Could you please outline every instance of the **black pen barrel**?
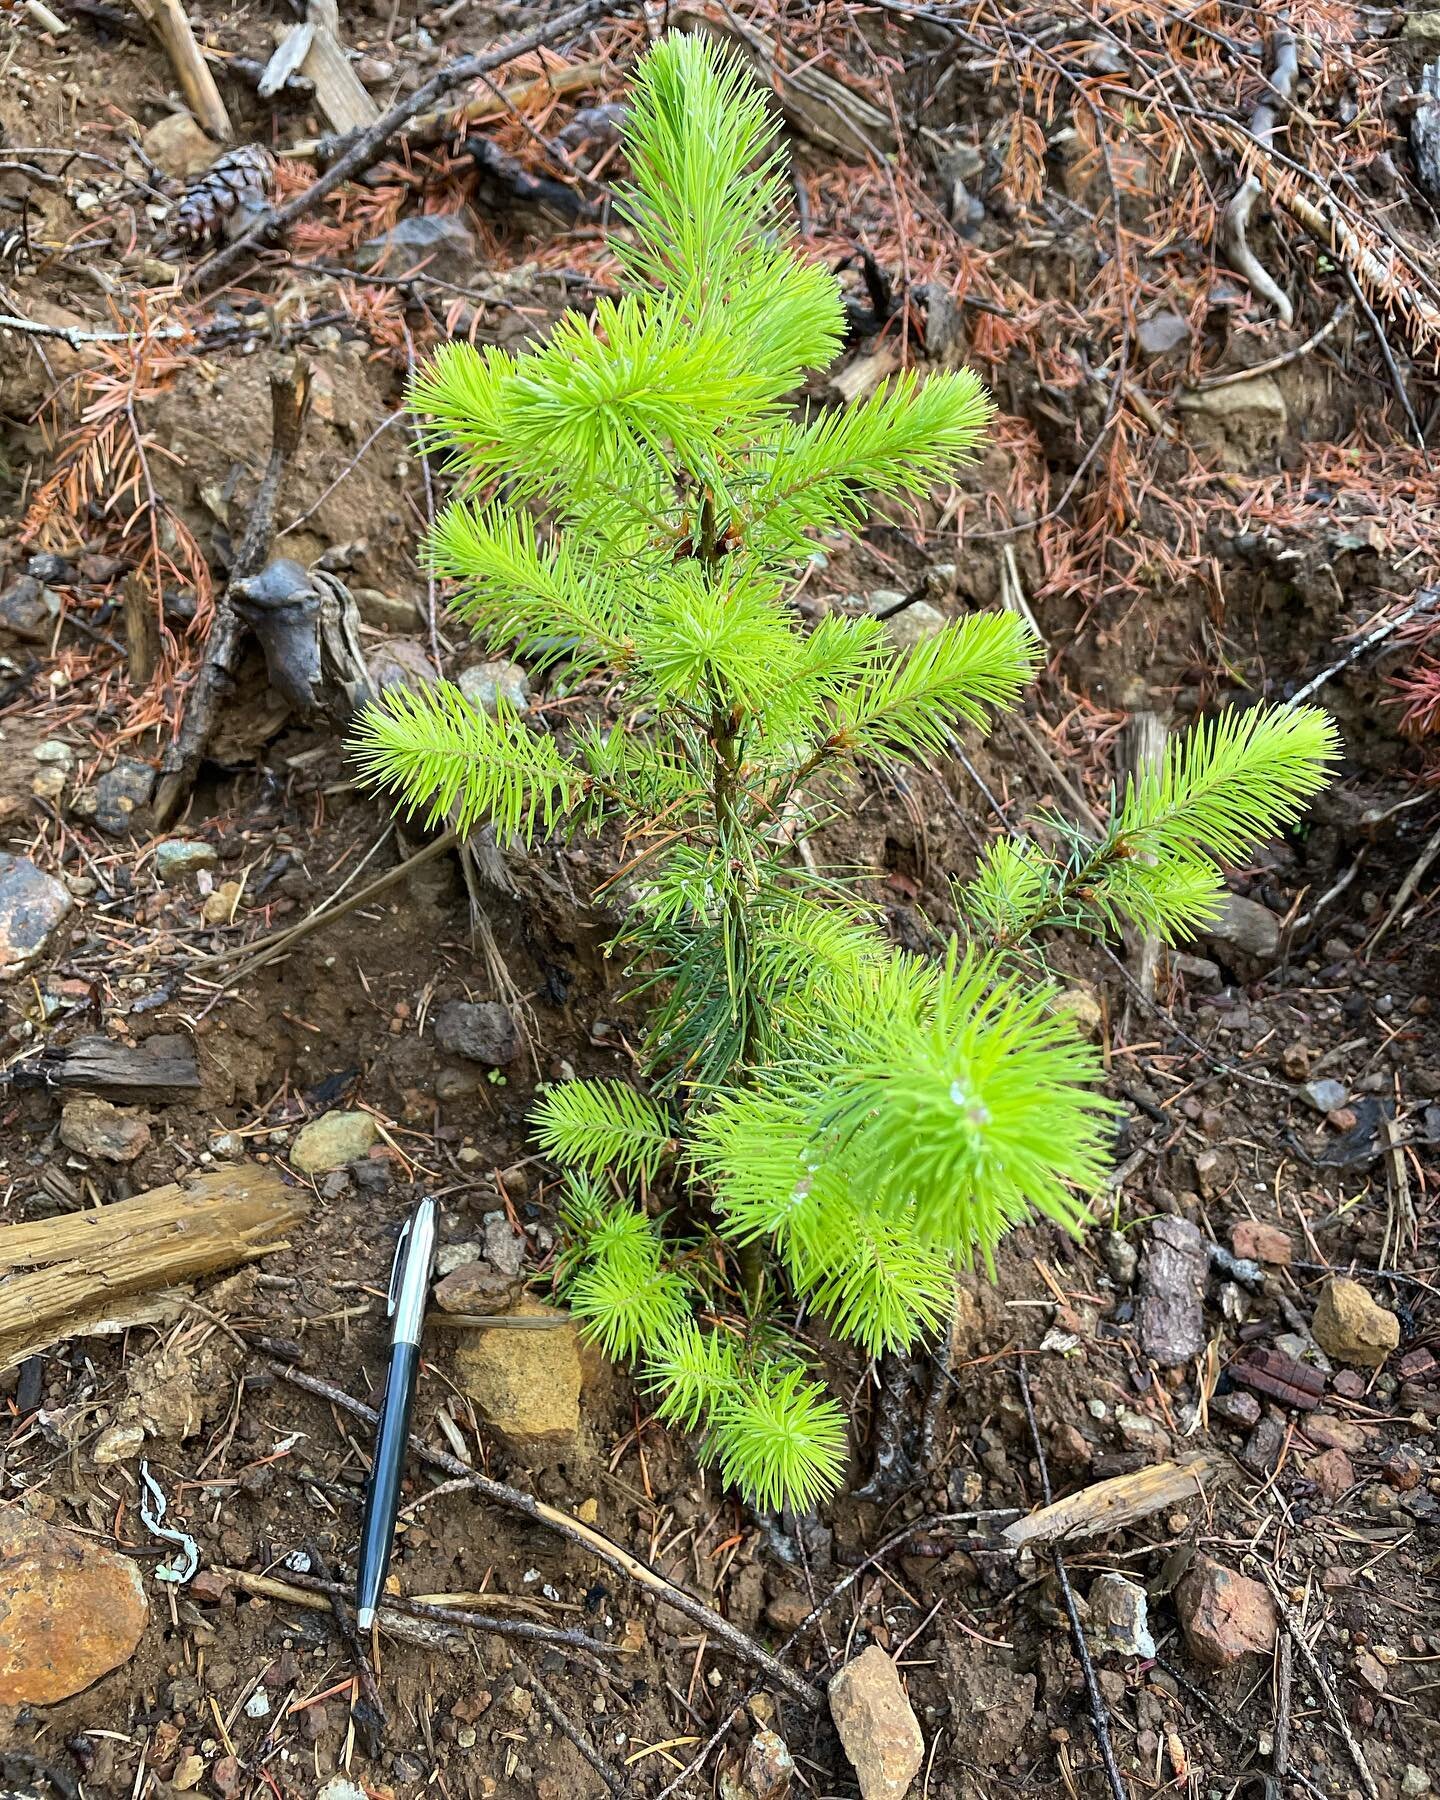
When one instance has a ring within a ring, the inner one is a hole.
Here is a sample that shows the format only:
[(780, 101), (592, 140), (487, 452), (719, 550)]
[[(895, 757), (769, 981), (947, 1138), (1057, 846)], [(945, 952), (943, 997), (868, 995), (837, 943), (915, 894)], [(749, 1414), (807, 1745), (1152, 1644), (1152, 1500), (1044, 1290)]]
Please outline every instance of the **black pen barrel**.
[(419, 1346), (401, 1339), (393, 1343), (383, 1403), (377, 1428), (373, 1465), (364, 1508), (358, 1563), (357, 1608), (361, 1629), (368, 1629), (381, 1598), (389, 1566), (394, 1523), (397, 1511), (420, 1355)]

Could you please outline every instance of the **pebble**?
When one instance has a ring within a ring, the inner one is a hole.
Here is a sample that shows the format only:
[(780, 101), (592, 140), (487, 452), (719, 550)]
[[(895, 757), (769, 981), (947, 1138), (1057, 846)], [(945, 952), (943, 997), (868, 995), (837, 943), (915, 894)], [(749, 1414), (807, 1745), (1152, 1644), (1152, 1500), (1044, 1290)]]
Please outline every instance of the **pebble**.
[(158, 845), (155, 852), (155, 868), (159, 879), (166, 884), (182, 880), (188, 875), (215, 868), (220, 860), (215, 847), (202, 841), (181, 839), (166, 839)]
[(1102, 1252), (1108, 1271), (1119, 1288), (1127, 1289), (1133, 1285), (1138, 1265), (1138, 1251), (1127, 1235), (1118, 1231), (1111, 1230), (1106, 1233), (1102, 1241)]
[(269, 1698), (262, 1687), (257, 1687), (247, 1700), (243, 1709), (246, 1716), (252, 1719), (259, 1719), (267, 1717), (271, 1710)]
[(20, 577), (0, 595), (0, 638), (7, 635), (26, 643), (47, 643), (53, 635), (61, 604), (59, 595), (31, 575)]
[(128, 1461), (139, 1455), (144, 1446), (145, 1436), (143, 1425), (137, 1420), (127, 1420), (114, 1423), (102, 1429), (91, 1446), (91, 1459), (96, 1467), (107, 1467)]
[[(922, 600), (914, 603), (884, 620), (883, 627), (886, 639), (891, 649), (899, 651), (909, 650), (940, 633), (948, 623), (946, 615), (929, 602)], [(896, 594), (892, 597), (887, 596), (891, 604), (904, 596)], [(871, 596), (872, 603), (879, 598), (879, 594)]]
[(1273, 961), (1279, 950), (1280, 920), (1270, 909), (1250, 899), (1234, 894), (1227, 894), (1223, 900), (1219, 917), (1206, 928), (1210, 941), (1231, 947), (1258, 961), (1266, 962)]
[(1322, 1114), (1328, 1114), (1346, 1106), (1349, 1096), (1349, 1090), (1343, 1082), (1332, 1078), (1321, 1078), (1305, 1082), (1300, 1091), (1302, 1096), (1315, 1111)]
[(211, 926), (232, 923), (242, 892), (242, 883), (238, 881), (229, 881), (222, 884), (204, 900), (201, 911), (203, 921)]
[(783, 1800), (790, 1790), (795, 1776), (795, 1762), (783, 1738), (772, 1728), (766, 1727), (756, 1732), (747, 1748), (743, 1765), (743, 1780), (745, 1792), (755, 1800)]
[(1310, 1327), (1320, 1348), (1336, 1360), (1360, 1367), (1379, 1368), (1389, 1353), (1400, 1345), (1400, 1322), (1395, 1314), (1380, 1306), (1361, 1284), (1343, 1277), (1331, 1277), (1326, 1281)]
[(379, 1140), (379, 1127), (372, 1114), (360, 1111), (335, 1111), (308, 1122), (297, 1134), (288, 1155), (291, 1166), (303, 1173), (312, 1175), (338, 1169), (365, 1156)]
[(416, 629), (418, 614), (413, 599), (394, 596), (374, 588), (355, 588), (353, 594), (362, 622), (376, 629), (403, 634), (411, 633)]
[(1248, 1430), (1257, 1423), (1261, 1415), (1261, 1403), (1254, 1394), (1241, 1390), (1236, 1390), (1228, 1393), (1216, 1395), (1210, 1402), (1209, 1410), (1212, 1414), (1237, 1427)]
[(73, 907), (73, 899), (67, 887), (42, 871), (29, 859), (0, 851), (0, 981), (22, 973), (40, 959), (53, 935)]
[(924, 1757), (924, 1737), (893, 1662), (880, 1647), (872, 1645), (844, 1666), (828, 1685), (828, 1705), (841, 1743), (856, 1774), (864, 1800), (902, 1800)]
[(206, 135), (190, 112), (180, 111), (161, 119), (141, 137), (141, 146), (146, 155), (167, 174), (185, 181), (207, 169), (216, 156), (218, 148)]
[(155, 775), (149, 764), (123, 758), (99, 777), (94, 788), (94, 823), (99, 830), (110, 836), (121, 837), (131, 830), (135, 815), (148, 805), (153, 792)]
[[(579, 1427), (582, 1374), (575, 1324), (567, 1319), (551, 1329), (466, 1332), (455, 1355), (455, 1382), (488, 1424), (517, 1448), (571, 1440)], [(554, 1310), (534, 1300), (522, 1299), (514, 1310), (520, 1316), (558, 1317)]]
[(486, 1214), (484, 1218), (483, 1249), (485, 1259), (504, 1276), (514, 1277), (519, 1274), (525, 1260), (526, 1240), (522, 1234), (517, 1233), (504, 1212), (497, 1211)]
[(4, 1572), (3, 1606), (0, 1610), (0, 1706), (47, 1706), (75, 1695), (130, 1658), (144, 1633), (149, 1613), (140, 1565), (90, 1538), (40, 1520), (18, 1504), (0, 1508), (0, 1567)]
[(1227, 1569), (1209, 1557), (1199, 1556), (1176, 1588), (1176, 1603), (1189, 1650), (1198, 1662), (1214, 1668), (1228, 1667), (1248, 1654), (1269, 1654), (1275, 1643), (1277, 1619), (1272, 1597), (1265, 1585)]
[(513, 712), (522, 713), (528, 709), (531, 695), (530, 683), (525, 670), (517, 664), (503, 660), (490, 660), (473, 666), (461, 672), (457, 683), (462, 693), (472, 706), (493, 716), (497, 715), (498, 701), (503, 700)]
[(508, 1275), (484, 1262), (472, 1261), (460, 1265), (440, 1280), (434, 1290), (435, 1303), (443, 1312), (489, 1316), (507, 1311), (520, 1289), (515, 1275)]
[(1156, 1646), (1148, 1624), (1148, 1598), (1144, 1588), (1118, 1573), (1107, 1572), (1101, 1574), (1092, 1585), (1089, 1596), (1091, 1634), (1100, 1648), (1125, 1656), (1152, 1658), (1156, 1655)]
[(423, 265), (425, 272), (441, 280), (464, 284), (475, 272), (477, 250), (474, 237), (458, 216), (452, 214), (410, 215), (392, 229), (360, 245), (353, 258), (360, 269), (382, 267), (387, 276), (402, 277), (413, 273)]
[(1239, 1257), (1276, 1266), (1289, 1266), (1294, 1250), (1289, 1235), (1278, 1227), (1264, 1222), (1246, 1219), (1238, 1221), (1232, 1228), (1231, 1244), (1234, 1254)]
[(499, 1002), (478, 1002), (450, 1001), (440, 1007), (435, 1016), (436, 1041), (444, 1052), (490, 1067), (504, 1067), (518, 1056), (520, 1048), (519, 1032), (510, 1009)]
[(68, 1101), (63, 1107), (59, 1130), (61, 1142), (75, 1153), (121, 1164), (131, 1164), (151, 1143), (151, 1129), (143, 1119), (100, 1098), (81, 1097)]
[(1328, 1449), (1310, 1461), (1305, 1472), (1314, 1483), (1322, 1498), (1329, 1502), (1336, 1502), (1353, 1487), (1355, 1482), (1354, 1468), (1347, 1453), (1339, 1446)]
[(205, 1772), (205, 1763), (200, 1756), (192, 1752), (182, 1757), (177, 1761), (170, 1785), (179, 1792), (188, 1792), (197, 1787)]

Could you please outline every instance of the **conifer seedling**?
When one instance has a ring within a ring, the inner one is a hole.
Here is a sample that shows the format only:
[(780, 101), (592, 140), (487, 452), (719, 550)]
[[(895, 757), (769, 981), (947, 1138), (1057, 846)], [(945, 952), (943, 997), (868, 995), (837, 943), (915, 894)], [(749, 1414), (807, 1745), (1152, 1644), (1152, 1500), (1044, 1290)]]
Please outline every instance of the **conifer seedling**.
[(631, 176), (614, 242), (624, 289), (517, 354), (454, 343), (435, 356), (413, 394), (460, 485), (432, 535), (433, 568), (458, 583), (457, 614), (490, 644), (544, 665), (611, 672), (617, 723), (546, 731), (499, 701), (492, 717), (447, 684), (388, 694), (357, 729), (361, 764), (409, 812), (525, 842), (620, 821), (627, 847), (626, 914), (617, 949), (648, 1014), (643, 1081), (573, 1080), (543, 1089), (532, 1116), (539, 1147), (565, 1171), (559, 1289), (605, 1352), (636, 1363), (661, 1419), (697, 1433), (702, 1456), (756, 1506), (808, 1508), (840, 1483), (848, 1454), (844, 1414), (816, 1373), (806, 1320), (869, 1354), (906, 1349), (945, 1322), (957, 1267), (990, 1260), (1003, 1233), (1037, 1213), (1078, 1232), (1106, 1167), (1112, 1108), (1098, 1090), (1102, 1068), (1022, 949), (1056, 926), (1104, 933), (1127, 921), (1170, 940), (1214, 917), (1224, 888), (1218, 868), (1298, 817), (1335, 751), (1331, 722), (1317, 709), (1253, 709), (1196, 729), (1118, 797), (1098, 842), (1052, 820), (1038, 838), (1000, 839), (956, 897), (962, 929), (939, 960), (899, 951), (881, 931), (861, 879), (808, 871), (795, 843), (843, 806), (862, 765), (941, 759), (958, 731), (1013, 705), (1036, 665), (1036, 644), (1013, 614), (974, 614), (899, 652), (876, 619), (832, 613), (807, 631), (791, 601), (816, 544), (856, 533), (874, 501), (920, 502), (970, 458), (985, 434), (989, 401), (970, 372), (905, 373), (854, 405), (798, 417), (795, 390), (838, 356), (844, 321), (836, 278), (798, 252), (787, 218), (785, 171), (766, 101), (735, 62), (701, 36), (662, 40), (638, 65), (625, 141)]

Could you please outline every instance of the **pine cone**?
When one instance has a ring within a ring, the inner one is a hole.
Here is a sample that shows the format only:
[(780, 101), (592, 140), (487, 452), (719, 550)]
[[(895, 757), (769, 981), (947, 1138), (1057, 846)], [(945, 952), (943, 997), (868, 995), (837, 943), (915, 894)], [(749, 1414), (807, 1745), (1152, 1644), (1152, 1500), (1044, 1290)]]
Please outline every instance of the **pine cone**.
[(249, 144), (225, 151), (190, 185), (176, 206), (172, 223), (176, 238), (193, 244), (221, 237), (228, 221), (242, 207), (247, 213), (265, 204), (273, 186), (275, 166), (271, 153), (261, 145)]

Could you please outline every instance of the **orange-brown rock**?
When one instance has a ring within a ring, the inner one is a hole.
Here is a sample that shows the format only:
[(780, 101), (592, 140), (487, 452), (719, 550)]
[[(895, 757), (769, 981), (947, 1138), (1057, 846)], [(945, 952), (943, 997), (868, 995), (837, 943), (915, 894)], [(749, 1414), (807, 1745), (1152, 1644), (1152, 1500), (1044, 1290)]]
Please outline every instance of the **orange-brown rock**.
[(45, 1523), (16, 1504), (0, 1508), (0, 1705), (47, 1705), (77, 1694), (130, 1657), (144, 1632), (148, 1609), (141, 1573), (135, 1562), (77, 1533)]

